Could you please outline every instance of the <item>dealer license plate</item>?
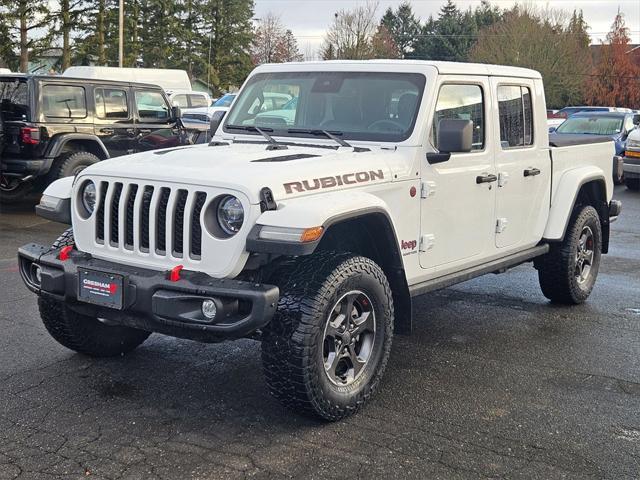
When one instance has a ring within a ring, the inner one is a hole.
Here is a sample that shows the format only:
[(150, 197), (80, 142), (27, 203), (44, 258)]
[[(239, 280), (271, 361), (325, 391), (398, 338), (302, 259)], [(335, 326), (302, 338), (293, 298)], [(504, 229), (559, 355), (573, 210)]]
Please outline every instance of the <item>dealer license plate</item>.
[(123, 309), (123, 291), (124, 277), (120, 275), (85, 269), (79, 269), (79, 286), (78, 299), (84, 302), (117, 309)]

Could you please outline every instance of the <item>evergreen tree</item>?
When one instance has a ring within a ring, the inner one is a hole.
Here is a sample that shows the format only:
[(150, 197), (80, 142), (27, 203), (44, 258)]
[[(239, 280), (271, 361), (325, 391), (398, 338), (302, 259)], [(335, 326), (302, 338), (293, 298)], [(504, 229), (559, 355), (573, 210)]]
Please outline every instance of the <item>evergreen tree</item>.
[[(201, 50), (209, 62), (209, 68), (212, 76), (217, 77), (219, 86), (226, 89), (232, 86), (240, 86), (253, 67), (249, 53), (252, 39), (253, 0), (210, 0), (205, 4), (202, 17), (207, 34), (202, 41)], [(209, 34), (211, 39), (210, 56), (208, 49)]]
[(475, 42), (475, 38), (477, 34), (477, 28), (474, 16), (471, 11), (461, 12), (452, 0), (447, 0), (446, 4), (442, 7), (436, 20), (430, 18), (424, 26), (419, 40), (416, 44), (412, 57), (432, 60), (463, 61), (467, 60), (468, 53)]
[[(49, 0), (0, 0), (0, 11), (2, 15), (2, 21), (9, 36), (10, 45), (17, 45), (20, 72), (27, 72), (30, 54), (36, 54), (50, 47), (52, 35), (53, 19), (50, 9)], [(44, 31), (44, 35), (37, 32)], [(4, 44), (4, 49), (8, 48)]]
[(390, 8), (388, 8), (381, 20), (380, 24), (391, 37), (398, 50), (398, 55), (403, 57), (413, 51), (414, 45), (418, 42), (421, 31), (420, 21), (414, 15), (412, 9), (411, 4), (407, 2), (403, 2), (395, 12)]

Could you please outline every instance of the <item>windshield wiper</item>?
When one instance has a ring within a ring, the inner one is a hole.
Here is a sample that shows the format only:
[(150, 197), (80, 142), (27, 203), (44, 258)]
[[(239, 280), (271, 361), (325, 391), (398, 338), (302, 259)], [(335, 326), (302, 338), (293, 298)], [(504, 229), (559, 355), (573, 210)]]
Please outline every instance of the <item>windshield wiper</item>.
[(335, 132), (333, 133), (326, 130), (318, 129), (288, 129), (287, 133), (309, 134), (318, 136), (319, 135), (323, 135), (339, 144), (341, 147), (355, 148), (344, 140), (335, 135), (343, 135), (343, 132)]
[(267, 150), (281, 150), (288, 149), (287, 145), (280, 144), (272, 137), (266, 132), (273, 132), (273, 128), (260, 128), (255, 126), (245, 125), (231, 125), (227, 124), (225, 128), (230, 129), (249, 131), (254, 131), (258, 133), (264, 137), (270, 144), (267, 148)]

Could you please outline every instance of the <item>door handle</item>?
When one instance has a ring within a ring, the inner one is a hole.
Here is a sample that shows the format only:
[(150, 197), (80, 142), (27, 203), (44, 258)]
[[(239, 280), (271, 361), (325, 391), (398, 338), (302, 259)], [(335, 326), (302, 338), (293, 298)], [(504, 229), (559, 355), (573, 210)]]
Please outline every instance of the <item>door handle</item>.
[(497, 176), (493, 174), (483, 174), (476, 177), (476, 183), (478, 184), (489, 183), (494, 182), (498, 180)]
[(114, 129), (112, 128), (104, 128), (100, 129), (100, 132), (103, 133), (110, 135), (114, 134)]
[(524, 170), (523, 175), (526, 177), (539, 175), (541, 173), (540, 169), (531, 167)]

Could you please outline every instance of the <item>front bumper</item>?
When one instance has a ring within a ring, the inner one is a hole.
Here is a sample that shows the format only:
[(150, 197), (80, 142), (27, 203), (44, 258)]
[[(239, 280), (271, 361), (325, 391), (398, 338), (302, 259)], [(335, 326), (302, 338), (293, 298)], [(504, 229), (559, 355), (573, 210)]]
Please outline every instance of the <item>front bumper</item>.
[[(123, 325), (173, 336), (206, 342), (215, 342), (249, 336), (268, 323), (275, 312), (280, 292), (276, 286), (235, 280), (213, 278), (202, 273), (183, 271), (180, 280), (171, 282), (163, 272), (127, 266), (93, 258), (88, 254), (73, 250), (66, 260), (59, 260), (59, 250), (50, 251), (47, 247), (34, 244), (28, 244), (20, 248), (18, 254), (20, 274), (27, 287), (36, 294), (63, 302), (70, 308), (79, 313), (103, 319), (114, 324)], [(123, 290), (122, 309), (117, 309), (83, 302), (78, 299), (79, 286), (79, 269), (86, 269), (123, 276)], [(213, 321), (206, 320), (201, 310), (202, 301), (212, 299), (218, 307), (218, 313)]]
[[(627, 154), (624, 158), (624, 164), (623, 168), (624, 174), (626, 178), (640, 178), (640, 153), (633, 152), (634, 156), (629, 156), (629, 152), (627, 150)], [(635, 155), (638, 155), (637, 158)]]

